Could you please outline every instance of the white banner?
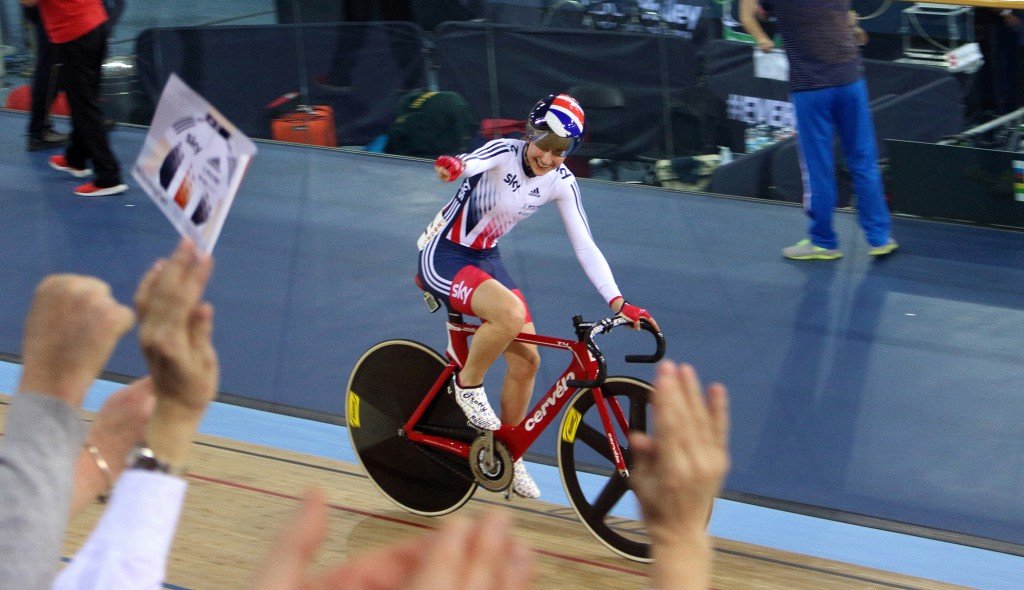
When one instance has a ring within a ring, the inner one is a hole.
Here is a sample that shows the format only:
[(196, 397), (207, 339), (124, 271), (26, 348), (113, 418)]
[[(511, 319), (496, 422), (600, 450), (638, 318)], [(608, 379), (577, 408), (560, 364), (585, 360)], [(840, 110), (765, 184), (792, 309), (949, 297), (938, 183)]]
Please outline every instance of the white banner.
[(164, 88), (142, 150), (132, 170), (132, 175), (168, 218), (180, 234), (192, 239), (202, 251), (211, 253), (249, 163), (257, 151), (255, 144), (203, 98), (186, 85), (180, 78), (172, 74)]

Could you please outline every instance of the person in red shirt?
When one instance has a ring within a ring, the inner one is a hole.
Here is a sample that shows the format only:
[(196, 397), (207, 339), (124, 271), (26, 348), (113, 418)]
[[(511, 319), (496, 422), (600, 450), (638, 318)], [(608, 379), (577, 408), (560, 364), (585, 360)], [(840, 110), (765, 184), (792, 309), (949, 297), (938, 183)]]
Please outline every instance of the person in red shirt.
[[(23, 6), (38, 6), (46, 33), (57, 48), (58, 59), (63, 65), (61, 73), (71, 112), (72, 131), (69, 145), (64, 155), (50, 156), (49, 165), (54, 169), (68, 173), (77, 178), (85, 178), (95, 173), (95, 179), (76, 188), (74, 194), (82, 196), (104, 196), (124, 193), (128, 187), (122, 183), (119, 163), (110, 148), (99, 99), (101, 68), (107, 53), (109, 26), (108, 15), (101, 0), (20, 0)], [(94, 169), (88, 168), (90, 160)]]
[(53, 129), (50, 117), (50, 112), (58, 91), (57, 78), (58, 65), (56, 48), (49, 39), (43, 27), (38, 8), (24, 6), (22, 10), (23, 19), (30, 24), (35, 41), (36, 61), (32, 78), (30, 112), (27, 147), (28, 151), (34, 151), (62, 147), (68, 144), (68, 136)]

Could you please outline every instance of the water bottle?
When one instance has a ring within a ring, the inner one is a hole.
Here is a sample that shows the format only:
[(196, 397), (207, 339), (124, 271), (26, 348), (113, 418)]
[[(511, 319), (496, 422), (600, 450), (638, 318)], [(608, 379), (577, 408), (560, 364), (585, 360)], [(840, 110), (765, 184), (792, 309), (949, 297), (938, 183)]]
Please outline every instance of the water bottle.
[(759, 149), (758, 137), (757, 136), (758, 133), (757, 126), (751, 125), (746, 128), (744, 132), (744, 152), (747, 154), (751, 154)]
[(733, 161), (733, 154), (729, 146), (719, 146), (719, 165), (724, 165), (729, 163)]
[(772, 137), (772, 129), (767, 123), (762, 123), (756, 126), (757, 130), (756, 137), (758, 151), (759, 150), (769, 146), (773, 142)]
[(793, 136), (794, 132), (792, 128), (787, 126), (781, 126), (783, 127), (776, 128), (773, 132), (773, 138), (774, 142), (782, 141), (789, 138)]

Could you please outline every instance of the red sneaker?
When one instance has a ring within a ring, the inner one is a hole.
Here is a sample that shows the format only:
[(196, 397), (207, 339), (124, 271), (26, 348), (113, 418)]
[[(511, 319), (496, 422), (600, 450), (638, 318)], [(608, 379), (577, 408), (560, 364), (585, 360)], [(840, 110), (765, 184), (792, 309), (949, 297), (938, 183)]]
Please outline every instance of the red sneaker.
[(128, 186), (122, 183), (108, 187), (97, 187), (94, 183), (90, 182), (80, 186), (75, 189), (74, 194), (80, 196), (88, 196), (93, 197), (117, 195), (128, 191)]
[(65, 156), (61, 155), (53, 155), (48, 160), (50, 167), (56, 170), (67, 172), (73, 176), (78, 178), (82, 178), (91, 175), (93, 171), (88, 168), (76, 168), (69, 165)]

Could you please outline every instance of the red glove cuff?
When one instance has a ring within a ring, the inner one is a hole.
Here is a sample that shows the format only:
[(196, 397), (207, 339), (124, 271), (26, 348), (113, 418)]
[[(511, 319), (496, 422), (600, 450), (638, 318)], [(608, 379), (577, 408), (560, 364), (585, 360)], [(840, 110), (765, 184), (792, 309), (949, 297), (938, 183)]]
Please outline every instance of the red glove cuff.
[(642, 319), (652, 320), (652, 317), (646, 309), (633, 305), (624, 300), (622, 306), (618, 314), (624, 317), (635, 323)]
[(439, 156), (435, 161), (435, 166), (445, 169), (449, 173), (448, 182), (453, 181), (459, 177), (463, 170), (463, 164), (461, 160), (455, 157), (445, 155), (443, 156)]

